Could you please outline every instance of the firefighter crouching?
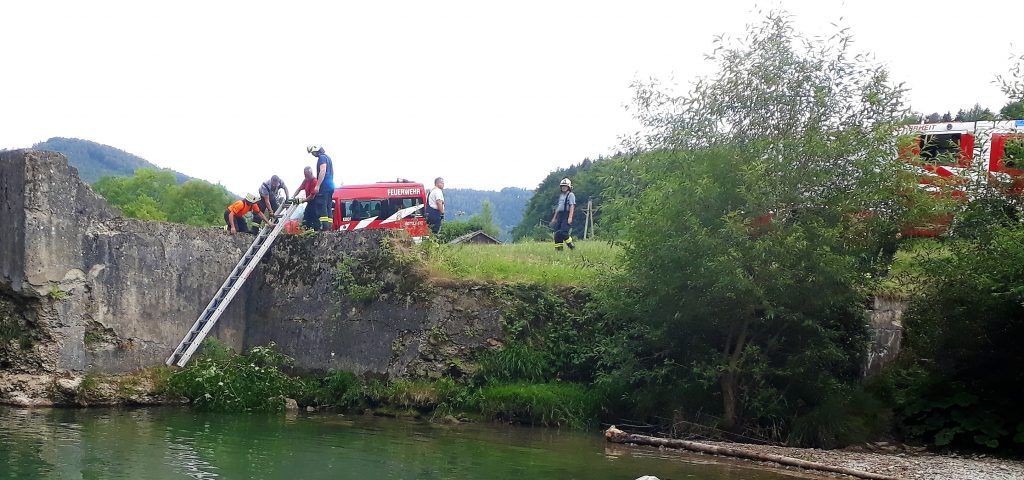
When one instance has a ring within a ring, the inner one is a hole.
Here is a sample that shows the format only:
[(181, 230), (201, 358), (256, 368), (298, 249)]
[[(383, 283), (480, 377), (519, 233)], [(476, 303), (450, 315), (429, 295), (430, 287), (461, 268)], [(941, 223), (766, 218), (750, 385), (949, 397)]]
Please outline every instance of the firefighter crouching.
[[(272, 216), (277, 213), (279, 205), (277, 195), (280, 190), (284, 189), (285, 198), (288, 199), (290, 195), (288, 189), (278, 175), (273, 175), (270, 179), (262, 183), (258, 191), (259, 197), (257, 205), (259, 206), (260, 211), (265, 212), (268, 216)], [(252, 222), (259, 224), (259, 219), (254, 217)]]
[(254, 194), (245, 194), (245, 198), (240, 199), (228, 206), (224, 214), (225, 220), (229, 233), (233, 235), (239, 232), (257, 233), (259, 232), (250, 230), (244, 217), (245, 214), (251, 212), (255, 215), (259, 215), (267, 224), (272, 224), (267, 217), (260, 209), (257, 203), (260, 199)]

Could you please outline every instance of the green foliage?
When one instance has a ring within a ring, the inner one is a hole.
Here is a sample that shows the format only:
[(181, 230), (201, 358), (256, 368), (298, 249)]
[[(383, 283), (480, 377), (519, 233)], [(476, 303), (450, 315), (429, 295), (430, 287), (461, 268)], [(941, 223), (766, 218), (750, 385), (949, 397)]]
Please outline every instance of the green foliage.
[(87, 330), (83, 336), (83, 341), (84, 345), (88, 347), (99, 343), (103, 341), (102, 336), (96, 332), (91, 330)]
[(568, 426), (574, 428), (584, 428), (591, 424), (597, 413), (599, 400), (591, 389), (578, 384), (562, 383), (532, 384), (517, 383), (505, 385), (489, 385), (482, 388), (479, 393), (478, 405), (481, 413), (487, 417), (501, 419), (534, 425), (559, 426)]
[(996, 115), (988, 108), (982, 108), (977, 102), (974, 106), (966, 110), (960, 109), (954, 118), (954, 121), (959, 122), (989, 121), (993, 121), (997, 119)]
[(355, 258), (345, 255), (336, 265), (335, 279), (337, 290), (341, 296), (343, 301), (347, 300), (359, 303), (369, 303), (380, 298), (380, 295), (384, 286), (383, 282), (375, 280), (368, 280), (357, 277), (358, 270), (357, 269), (358, 262)]
[(849, 445), (862, 444), (889, 432), (892, 424), (892, 410), (886, 405), (872, 392), (860, 387), (845, 387), (828, 396), (819, 404), (806, 413), (795, 419), (787, 438), (787, 444), (798, 446), (824, 448), (836, 448)]
[(551, 377), (553, 372), (551, 364), (552, 360), (547, 352), (539, 351), (518, 343), (509, 343), (500, 349), (487, 351), (479, 358), (480, 368), (478, 376), (486, 382), (495, 383), (522, 381), (523, 382), (542, 382)]
[(94, 190), (105, 198), (111, 205), (120, 209), (125, 216), (145, 220), (168, 221), (198, 226), (209, 226), (223, 223), (223, 212), (234, 197), (223, 186), (211, 184), (201, 180), (190, 180), (179, 186), (172, 171), (166, 170), (138, 169), (132, 177), (103, 177), (93, 185)]
[(68, 297), (68, 292), (61, 289), (57, 286), (53, 286), (47, 293), (47, 297), (54, 301), (59, 301), (64, 299)]
[(496, 192), (468, 189), (448, 188), (444, 189), (447, 221), (460, 222), (463, 218), (475, 216), (482, 211), (482, 206), (485, 201), (493, 206), (493, 223), (497, 226), (498, 234), (494, 237), (504, 241), (511, 240), (510, 232), (521, 220), (527, 203), (534, 193), (529, 190), (512, 187), (508, 187)]
[(1024, 139), (1018, 138), (1009, 138), (1004, 145), (1004, 152), (1003, 163), (1006, 168), (1022, 168), (1024, 165)]
[(625, 270), (617, 288), (609, 287), (611, 306), (624, 321), (639, 325), (632, 337), (640, 341), (607, 356), (614, 382), (642, 391), (675, 391), (681, 399), (659, 406), (720, 414), (722, 428), (735, 430), (790, 423), (821, 406), (858, 379), (867, 339), (863, 318), (864, 298), (888, 264), (895, 246), (891, 240), (909, 209), (901, 200), (913, 181), (893, 156), (896, 146), (895, 128), (905, 115), (900, 90), (890, 85), (883, 67), (867, 64), (847, 51), (848, 39), (840, 32), (831, 43), (799, 36), (784, 15), (772, 14), (739, 45), (721, 44), (712, 57), (719, 65), (719, 73), (698, 83), (691, 93), (681, 98), (661, 91), (656, 83), (637, 88), (638, 116), (650, 134), (635, 140), (638, 147), (648, 150), (631, 159), (632, 182), (615, 192), (616, 197), (602, 206), (605, 214), (620, 218)]
[[(563, 178), (570, 178), (573, 183), (573, 191), (576, 197), (577, 209), (574, 225), (574, 234), (581, 237), (584, 220), (583, 208), (592, 200), (596, 211), (594, 223), (600, 229), (601, 214), (599, 208), (607, 198), (605, 194), (606, 189), (627, 185), (631, 178), (628, 171), (628, 164), (623, 156), (594, 160), (586, 159), (582, 162), (564, 169), (557, 169), (544, 178), (535, 190), (518, 225), (512, 229), (512, 238), (517, 241), (524, 239), (549, 240), (551, 236), (549, 225), (560, 192), (559, 183)], [(612, 238), (615, 232), (611, 230), (601, 237)]]
[(1024, 381), (1024, 351), (1019, 347), (1024, 335), (1024, 260), (1024, 227), (1018, 222), (991, 222), (988, 229), (945, 242), (946, 255), (919, 258), (923, 274), (916, 279), (920, 289), (904, 319), (905, 327), (903, 361), (896, 384), (901, 421), (908, 434), (942, 446), (999, 448), (1020, 450), (1017, 427), (1024, 419), (1018, 405), (1019, 387)]
[(272, 345), (255, 347), (243, 355), (234, 355), (220, 348), (204, 347), (204, 353), (192, 360), (187, 367), (175, 373), (168, 382), (168, 393), (189, 398), (194, 407), (205, 410), (240, 412), (261, 411), (279, 411), (284, 409), (285, 398), (301, 390), (301, 385), (293, 378), (283, 373), (279, 368), (292, 364), (292, 359), (278, 352)]
[(360, 402), (361, 383), (357, 377), (352, 373), (347, 371), (331, 370), (322, 380), (318, 395), (315, 398), (316, 402), (323, 405), (345, 408), (350, 408), (355, 406)]
[[(61, 153), (67, 157), (69, 164), (77, 168), (80, 178), (89, 183), (93, 183), (103, 177), (112, 176), (131, 176), (139, 169), (158, 169), (157, 166), (139, 157), (116, 148), (86, 140), (71, 138), (54, 137), (33, 145), (32, 149), (53, 151)], [(178, 172), (172, 172), (179, 184), (191, 178)]]
[(471, 244), (453, 245), (424, 242), (420, 248), (425, 254), (427, 266), (435, 277), (458, 278), (486, 282), (520, 282), (551, 286), (577, 286), (593, 284), (601, 273), (616, 268), (620, 248), (607, 243), (596, 241), (579, 241), (575, 251), (555, 251), (551, 242), (521, 242), (499, 245), (477, 245)]
[(101, 385), (99, 377), (94, 373), (88, 371), (82, 378), (76, 392), (77, 397), (83, 400), (88, 400), (99, 397)]
[(494, 238), (498, 238), (501, 234), (498, 227), (494, 222), (494, 209), (490, 201), (485, 199), (481, 205), (479, 212), (463, 221), (447, 221), (443, 223), (439, 232), (432, 237), (437, 241), (443, 243), (447, 243), (456, 238), (465, 234), (481, 230)]
[(1017, 100), (1019, 101), (1010, 101), (1000, 109), (1000, 117), (1007, 120), (1024, 119), (1024, 102)]

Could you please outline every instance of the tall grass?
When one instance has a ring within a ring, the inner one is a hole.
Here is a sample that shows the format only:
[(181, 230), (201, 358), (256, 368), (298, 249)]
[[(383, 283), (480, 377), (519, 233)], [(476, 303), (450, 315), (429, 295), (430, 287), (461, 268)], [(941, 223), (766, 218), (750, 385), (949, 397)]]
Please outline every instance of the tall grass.
[(516, 383), (484, 386), (480, 389), (476, 405), (482, 415), (486, 417), (535, 425), (556, 426), (566, 426), (574, 428), (584, 428), (596, 419), (599, 401), (592, 390), (582, 385), (569, 383), (556, 383), (536, 384)]
[(592, 283), (602, 271), (616, 267), (619, 248), (600, 241), (579, 241), (575, 250), (556, 251), (552, 243), (531, 241), (502, 245), (485, 245), (477, 244), (455, 245), (424, 242), (428, 266), (434, 277), (493, 282), (516, 283), (523, 282), (551, 286), (576, 286)]

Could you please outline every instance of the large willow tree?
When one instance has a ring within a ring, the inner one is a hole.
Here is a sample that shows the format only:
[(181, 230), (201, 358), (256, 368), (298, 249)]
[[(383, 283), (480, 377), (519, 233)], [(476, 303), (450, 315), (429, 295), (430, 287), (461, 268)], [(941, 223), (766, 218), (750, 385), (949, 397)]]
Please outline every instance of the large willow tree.
[(891, 84), (884, 68), (850, 51), (851, 38), (844, 30), (829, 39), (809, 39), (796, 32), (785, 14), (770, 14), (742, 40), (720, 40), (710, 59), (718, 64), (717, 73), (696, 83), (687, 95), (672, 95), (655, 83), (636, 85), (635, 111), (645, 128), (632, 144), (639, 151), (628, 169), (636, 181), (620, 191), (610, 211), (622, 223), (629, 304), (647, 332), (641, 350), (615, 365), (648, 385), (678, 385), (681, 397), (672, 408), (705, 409), (699, 399), (718, 401), (720, 425), (733, 430), (759, 423), (785, 426), (838, 395), (859, 376), (867, 338), (864, 309), (872, 281), (886, 264), (913, 185), (896, 156), (895, 128), (905, 113), (900, 86)]

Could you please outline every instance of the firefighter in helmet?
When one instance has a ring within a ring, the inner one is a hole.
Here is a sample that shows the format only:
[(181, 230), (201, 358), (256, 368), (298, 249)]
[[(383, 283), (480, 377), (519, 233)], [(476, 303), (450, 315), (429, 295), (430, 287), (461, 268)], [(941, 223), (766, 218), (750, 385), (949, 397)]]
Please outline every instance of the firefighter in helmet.
[(266, 224), (272, 225), (270, 220), (260, 209), (258, 203), (260, 198), (253, 193), (249, 193), (242, 199), (236, 201), (227, 207), (224, 214), (224, 217), (229, 233), (233, 235), (240, 231), (254, 233), (256, 232), (251, 232), (244, 217), (246, 213), (253, 212), (253, 215), (259, 215)]
[(571, 233), (573, 218), (575, 213), (576, 199), (572, 189), (571, 179), (563, 178), (560, 183), (560, 193), (555, 206), (555, 210), (552, 218), (549, 224), (555, 231), (554, 241), (556, 250), (562, 250), (563, 246), (567, 246), (571, 249), (575, 249)]
[(331, 210), (331, 204), (334, 190), (333, 165), (331, 158), (326, 154), (322, 146), (316, 145), (307, 146), (307, 152), (318, 158), (314, 172), (317, 182), (313, 189), (314, 196), (307, 208), (313, 208), (312, 218), (319, 221), (313, 225), (315, 231), (329, 231), (332, 225)]

